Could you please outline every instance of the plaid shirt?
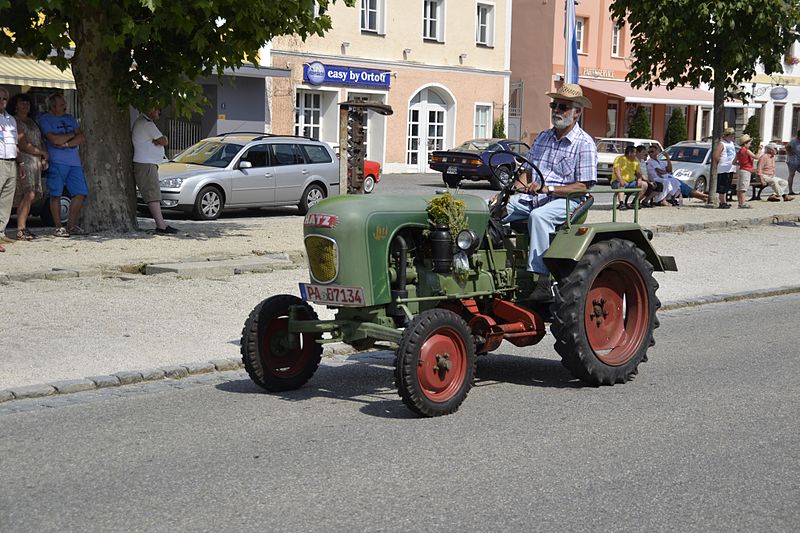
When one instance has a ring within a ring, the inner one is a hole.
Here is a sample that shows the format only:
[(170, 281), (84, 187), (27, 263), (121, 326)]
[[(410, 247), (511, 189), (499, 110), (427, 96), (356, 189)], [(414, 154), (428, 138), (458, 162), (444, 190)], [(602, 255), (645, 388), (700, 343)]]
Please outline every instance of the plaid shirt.
[[(597, 149), (594, 141), (577, 123), (561, 140), (556, 137), (555, 128), (544, 131), (536, 139), (527, 157), (540, 169), (545, 180), (545, 186), (562, 186), (577, 182), (584, 182), (589, 189), (597, 182)], [(533, 207), (539, 207), (546, 204), (555, 199), (552, 195), (543, 194), (523, 195), (521, 200), (525, 199), (531, 203)], [(534, 181), (539, 181), (538, 174), (531, 169), (530, 172)], [(530, 169), (530, 165), (526, 165), (526, 169)]]

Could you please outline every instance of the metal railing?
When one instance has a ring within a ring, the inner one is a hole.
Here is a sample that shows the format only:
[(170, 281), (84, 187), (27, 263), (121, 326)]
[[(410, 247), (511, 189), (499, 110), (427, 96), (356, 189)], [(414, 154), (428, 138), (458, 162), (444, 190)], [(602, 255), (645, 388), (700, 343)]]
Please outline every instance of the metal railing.
[(200, 141), (202, 137), (200, 124), (194, 123), (189, 121), (176, 119), (169, 119), (167, 125), (169, 144), (167, 148), (167, 157), (171, 159), (178, 154), (187, 148)]

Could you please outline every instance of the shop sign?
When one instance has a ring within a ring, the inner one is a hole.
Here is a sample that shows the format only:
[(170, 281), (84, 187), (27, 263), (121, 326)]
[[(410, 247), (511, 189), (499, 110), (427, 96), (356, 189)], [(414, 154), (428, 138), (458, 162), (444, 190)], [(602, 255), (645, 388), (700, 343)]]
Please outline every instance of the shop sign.
[(602, 69), (588, 68), (584, 67), (582, 75), (586, 77), (605, 78), (614, 78), (614, 71), (610, 69)]
[(390, 87), (391, 71), (384, 70), (335, 65), (329, 65), (317, 62), (303, 64), (303, 77), (305, 81), (313, 85), (342, 85), (386, 89)]
[(770, 95), (773, 100), (781, 100), (785, 99), (788, 95), (788, 90), (784, 87), (778, 86), (780, 87), (775, 87), (770, 90)]

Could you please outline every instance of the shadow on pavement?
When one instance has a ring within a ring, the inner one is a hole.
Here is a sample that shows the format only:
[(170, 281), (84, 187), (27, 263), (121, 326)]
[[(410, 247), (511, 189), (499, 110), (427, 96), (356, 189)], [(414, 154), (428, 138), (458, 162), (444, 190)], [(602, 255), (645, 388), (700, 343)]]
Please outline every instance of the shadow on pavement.
[[(237, 380), (219, 384), (215, 387), (222, 391), (241, 394), (266, 394), (284, 401), (297, 402), (321, 398), (349, 401), (360, 405), (360, 413), (381, 418), (410, 419), (419, 418), (403, 404), (398, 395), (394, 383), (394, 355), (390, 352), (381, 351), (356, 354), (348, 358), (348, 363), (333, 365), (322, 365), (306, 385), (297, 390), (274, 393), (268, 393), (249, 380)], [(525, 386), (556, 388), (582, 388), (587, 386), (575, 378), (561, 365), (560, 361), (510, 355), (499, 354), (479, 357), (474, 389), (504, 383)]]

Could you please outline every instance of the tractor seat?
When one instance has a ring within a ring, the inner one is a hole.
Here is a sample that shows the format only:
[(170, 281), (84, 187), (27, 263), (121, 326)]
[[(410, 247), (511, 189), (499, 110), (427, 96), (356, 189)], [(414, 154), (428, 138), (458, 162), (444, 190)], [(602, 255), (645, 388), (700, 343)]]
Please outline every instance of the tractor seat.
[[(589, 210), (594, 202), (594, 197), (591, 195), (587, 195), (583, 202), (576, 207), (571, 214), (570, 219), (570, 224), (581, 224), (586, 220)], [(528, 233), (528, 219), (516, 221), (510, 223), (510, 227), (517, 233)], [(555, 231), (559, 231), (564, 228), (567, 224), (561, 224), (555, 228)], [(557, 201), (562, 201), (562, 199), (558, 199)]]

